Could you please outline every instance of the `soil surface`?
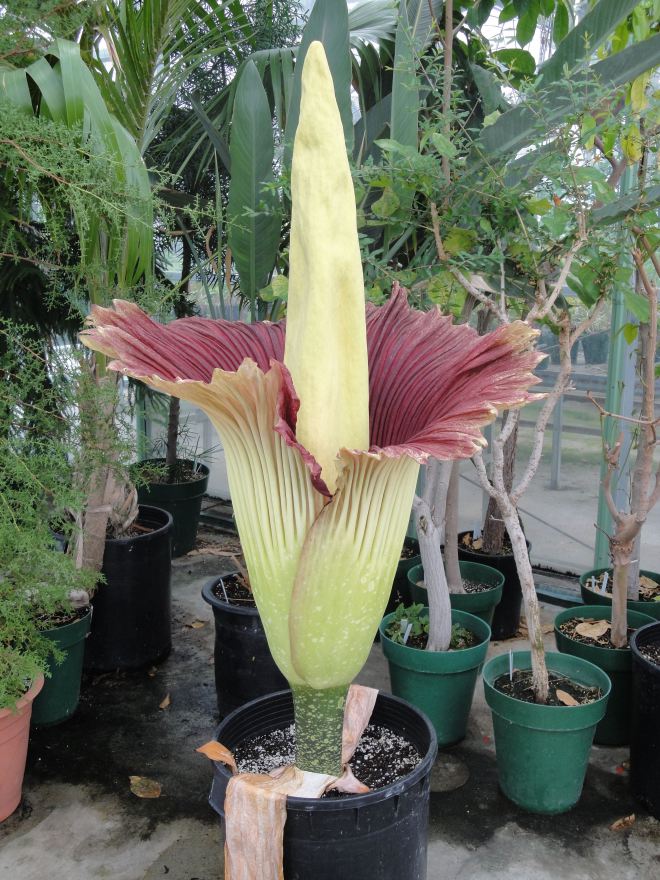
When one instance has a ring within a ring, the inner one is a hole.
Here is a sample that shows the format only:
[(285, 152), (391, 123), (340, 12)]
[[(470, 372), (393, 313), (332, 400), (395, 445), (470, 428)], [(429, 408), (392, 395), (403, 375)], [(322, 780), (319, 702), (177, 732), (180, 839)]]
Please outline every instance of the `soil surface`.
[(164, 464), (156, 464), (152, 462), (145, 463), (142, 467), (138, 464), (135, 469), (139, 476), (149, 484), (166, 485), (194, 482), (205, 478), (206, 474), (200, 471), (197, 465), (187, 460), (177, 460), (173, 466), (169, 467)]
[(47, 630), (53, 628), (58, 628), (72, 623), (83, 618), (89, 611), (89, 606), (73, 609), (62, 609), (49, 615), (43, 615), (36, 619), (41, 630)]
[(645, 645), (639, 648), (639, 653), (652, 663), (660, 667), (660, 645)]
[(405, 544), (400, 555), (400, 561), (408, 560), (418, 555), (419, 555), (419, 549), (413, 547), (405, 546)]
[[(550, 706), (583, 705), (593, 702), (600, 698), (601, 692), (599, 688), (583, 686), (555, 673), (549, 672), (549, 679), (550, 685), (548, 698), (545, 704)], [(532, 703), (536, 702), (533, 689), (531, 670), (522, 670), (514, 669), (512, 679), (507, 672), (499, 677), (492, 683), (496, 690), (522, 701)]]
[(235, 574), (224, 575), (222, 579), (213, 588), (212, 592), (218, 599), (228, 602), (228, 604), (243, 607), (256, 607), (255, 600), (242, 575), (234, 573)]
[[(452, 641), (449, 651), (461, 650), (473, 647), (481, 642), (479, 638), (472, 632), (462, 627), (456, 628), (456, 624), (452, 629)], [(428, 633), (415, 634), (411, 634), (406, 642), (406, 646), (421, 650), (425, 650), (428, 642)]]
[[(660, 599), (660, 584), (647, 576), (640, 577), (639, 594), (639, 601), (655, 601)], [(603, 593), (602, 586), (605, 572), (593, 578), (593, 586), (591, 577), (586, 584), (588, 588)], [(610, 571), (605, 590), (605, 595), (612, 596), (612, 591), (613, 579)]]
[[(481, 583), (464, 579), (462, 581), (465, 592), (469, 594), (475, 594), (488, 591), (494, 588), (492, 584)], [(416, 583), (417, 587), (425, 588), (425, 582), (421, 580)]]
[[(572, 640), (583, 644), (616, 650), (625, 650), (625, 648), (617, 648), (611, 641), (610, 637), (611, 631), (611, 627), (608, 621), (577, 617), (568, 619), (560, 625), (559, 630), (568, 638)], [(576, 631), (576, 627), (582, 627), (583, 625), (586, 632), (592, 629), (592, 634), (581, 633)], [(635, 630), (631, 627), (627, 627), (627, 638), (629, 640)], [(607, 629), (600, 635), (599, 630), (604, 628), (605, 623), (608, 623)]]
[[(356, 778), (373, 790), (381, 788), (406, 776), (420, 763), (421, 757), (415, 746), (404, 737), (383, 726), (370, 724), (363, 733), (350, 764)], [(239, 772), (270, 773), (273, 769), (295, 763), (295, 730), (293, 724), (244, 741), (234, 752)], [(330, 791), (324, 797), (351, 797), (354, 795)]]
[[(460, 539), (459, 546), (464, 548), (472, 552), (488, 557), (493, 555), (482, 550), (482, 538), (473, 539), (473, 532), (467, 532)], [(505, 534), (501, 552), (494, 555), (513, 555), (512, 545), (507, 534)]]

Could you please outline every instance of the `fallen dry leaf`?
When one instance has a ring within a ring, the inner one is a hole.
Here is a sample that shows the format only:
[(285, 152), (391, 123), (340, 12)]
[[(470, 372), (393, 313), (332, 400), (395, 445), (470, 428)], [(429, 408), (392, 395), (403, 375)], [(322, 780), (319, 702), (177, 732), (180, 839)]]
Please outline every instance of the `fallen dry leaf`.
[(641, 576), (639, 582), (640, 586), (649, 588), (654, 589), (658, 586), (657, 582), (653, 580), (647, 576)]
[(483, 540), (481, 538), (475, 539), (472, 544), (472, 548), (475, 550), (478, 550), (482, 548), (483, 544)]
[(606, 620), (586, 620), (575, 627), (575, 631), (577, 634), (590, 639), (597, 639), (605, 635), (610, 628), (610, 623)]
[(150, 678), (151, 678), (155, 677), (158, 671), (157, 667), (154, 666), (149, 669), (147, 673)]
[(557, 699), (562, 703), (567, 706), (575, 706), (579, 705), (578, 701), (568, 693), (560, 689), (556, 689), (556, 695)]
[(188, 628), (197, 629), (204, 627), (206, 625), (206, 621), (204, 621), (197, 619), (195, 619), (189, 623), (184, 623), (184, 628)]
[(621, 830), (629, 827), (633, 825), (636, 819), (636, 815), (635, 813), (625, 816), (617, 820), (610, 826), (610, 830), (615, 831)]
[(160, 797), (162, 788), (159, 782), (141, 776), (129, 775), (130, 789), (132, 793), (141, 798), (156, 798)]
[(171, 701), (170, 694), (168, 693), (159, 705), (159, 709), (163, 710), (167, 709), (171, 705)]
[(214, 740), (206, 743), (196, 749), (196, 752), (201, 753), (211, 760), (215, 761), (219, 761), (229, 766), (233, 773), (238, 773), (235, 760), (231, 751), (218, 742)]

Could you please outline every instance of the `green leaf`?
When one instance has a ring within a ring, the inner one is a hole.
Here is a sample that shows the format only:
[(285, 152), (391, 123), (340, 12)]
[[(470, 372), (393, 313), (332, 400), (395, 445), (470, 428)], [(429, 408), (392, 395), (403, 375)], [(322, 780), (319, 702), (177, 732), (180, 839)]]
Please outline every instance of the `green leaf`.
[(650, 32), (650, 27), (646, 11), (643, 4), (639, 3), (637, 4), (632, 13), (632, 24), (633, 34), (636, 40), (640, 42), (646, 39)]
[(519, 18), (516, 29), (516, 38), (519, 45), (524, 46), (528, 45), (533, 38), (536, 31), (536, 27), (538, 18), (538, 8), (534, 9), (533, 7), (529, 9)]
[(517, 11), (513, 3), (511, 2), (505, 4), (499, 15), (499, 23), (502, 24), (512, 20), (518, 15)]
[(501, 115), (501, 113), (499, 110), (495, 110), (484, 117), (483, 122), (483, 126), (486, 127), (494, 124)]
[(632, 343), (636, 340), (638, 333), (638, 324), (627, 323), (623, 326), (622, 330), (624, 338), (628, 345), (632, 345)]
[(467, 23), (473, 26), (481, 27), (488, 19), (495, 4), (495, 0), (476, 0), (474, 5), (467, 14)]
[(543, 215), (549, 212), (553, 207), (551, 202), (546, 198), (541, 198), (539, 199), (531, 199), (526, 202), (526, 206), (530, 213), (537, 215)]
[(453, 256), (459, 253), (469, 251), (472, 247), (477, 237), (476, 233), (472, 230), (459, 227), (452, 227), (444, 239), (443, 243), (446, 252), (449, 256)]
[(620, 221), (628, 215), (641, 213), (642, 211), (660, 206), (660, 183), (650, 187), (641, 194), (634, 192), (620, 198), (610, 204), (606, 205), (591, 212), (591, 222), (596, 225), (609, 225)]
[(572, 224), (572, 213), (564, 207), (553, 207), (550, 212), (544, 215), (541, 221), (553, 236), (560, 238), (568, 232)]
[(456, 154), (456, 149), (447, 136), (439, 132), (432, 132), (429, 139), (440, 156), (444, 155), (452, 159)]
[[(561, 78), (565, 66), (571, 71), (592, 57), (595, 50), (607, 40), (620, 22), (625, 22), (626, 18), (638, 4), (640, 0), (599, 0), (572, 30), (568, 33), (568, 12), (564, 0), (560, 1), (556, 11), (553, 37), (557, 47), (555, 53), (540, 67), (539, 72), (545, 84), (550, 84)], [(557, 33), (558, 26), (564, 31), (564, 37)]]
[(511, 70), (522, 75), (533, 75), (536, 69), (536, 62), (534, 58), (528, 51), (521, 49), (503, 49), (494, 52), (493, 56), (499, 61)]
[(493, 72), (477, 64), (470, 63), (470, 69), (474, 82), (478, 90), (486, 114), (491, 114), (495, 111), (508, 109), (508, 105), (504, 99), (500, 82)]
[(416, 158), (418, 154), (416, 147), (412, 147), (401, 143), (396, 140), (390, 139), (378, 139), (374, 142), (382, 151), (392, 153), (399, 154), (409, 158)]
[(390, 132), (391, 138), (407, 146), (417, 147), (418, 134), (419, 93), (416, 75), (416, 61), (412, 31), (409, 24), (406, 0), (400, 0), (399, 16), (396, 33), (391, 95), (391, 109)]
[(237, 87), (231, 128), (230, 149), (232, 171), (229, 192), (228, 211), (228, 239), (238, 271), (242, 294), (253, 302), (258, 290), (266, 286), (274, 265), (279, 245), (281, 218), (279, 202), (273, 189), (264, 187), (273, 183), (273, 160), (274, 152), (272, 119), (268, 99), (257, 69), (251, 60), (244, 67)]
[(555, 0), (540, 0), (540, 11), (543, 16), (548, 17), (554, 13), (555, 9)]
[(348, 24), (348, 14), (346, 0), (317, 0), (305, 26), (300, 46), (297, 53), (292, 87), (287, 110), (287, 119), (285, 133), (284, 164), (290, 165), (293, 143), (299, 119), (302, 70), (306, 53), (311, 42), (318, 40), (323, 44), (333, 79), (335, 94), (342, 121), (347, 148), (351, 153), (353, 146), (353, 127), (351, 97), (352, 68)]
[(583, 117), (581, 127), (581, 137), (586, 149), (593, 149), (594, 139), (596, 133), (597, 127), (596, 121), (592, 115), (586, 112)]
[[(582, 102), (586, 105), (601, 96), (604, 89), (621, 86), (660, 63), (660, 33), (639, 44), (628, 47), (621, 52), (593, 65), (588, 72), (574, 74), (570, 88), (561, 82), (548, 86), (543, 96), (543, 131), (547, 132), (549, 127), (565, 118), (574, 108), (576, 94), (580, 93)], [(523, 147), (537, 140), (540, 135), (538, 109), (529, 102), (525, 102), (506, 112), (492, 125), (482, 131), (480, 137), (481, 146), (487, 155), (504, 154), (515, 154)]]
[(646, 297), (638, 293), (632, 288), (624, 288), (624, 300), (626, 308), (641, 322), (646, 323), (649, 319), (649, 304)]
[(574, 178), (578, 184), (586, 183), (590, 182), (595, 183), (603, 183), (607, 181), (607, 176), (600, 170), (592, 166), (572, 166), (571, 172), (566, 172), (565, 177), (569, 179)]
[(399, 207), (400, 201), (397, 195), (391, 188), (387, 188), (383, 192), (379, 199), (374, 202), (372, 206), (372, 211), (377, 217), (384, 218), (388, 218), (394, 214)]
[(563, 0), (558, 0), (554, 16), (553, 27), (553, 42), (557, 45), (563, 41), (568, 33), (569, 29), (569, 12)]

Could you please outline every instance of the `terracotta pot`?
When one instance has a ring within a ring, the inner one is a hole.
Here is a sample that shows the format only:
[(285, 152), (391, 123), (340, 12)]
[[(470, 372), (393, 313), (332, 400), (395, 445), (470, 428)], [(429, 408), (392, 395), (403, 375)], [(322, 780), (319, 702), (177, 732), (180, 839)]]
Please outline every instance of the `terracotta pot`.
[(32, 703), (43, 687), (44, 679), (41, 675), (30, 689), (18, 702), (14, 709), (0, 709), (0, 821), (6, 819), (18, 806), (21, 800), (22, 786), (26, 763)]

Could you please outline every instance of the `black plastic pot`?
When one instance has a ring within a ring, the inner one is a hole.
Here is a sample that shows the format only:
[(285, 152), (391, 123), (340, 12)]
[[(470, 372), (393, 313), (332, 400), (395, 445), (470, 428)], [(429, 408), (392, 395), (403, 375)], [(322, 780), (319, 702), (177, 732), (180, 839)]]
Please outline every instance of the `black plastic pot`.
[[(487, 565), (501, 572), (505, 578), (501, 600), (496, 607), (491, 627), (492, 633), (492, 640), (500, 640), (515, 637), (520, 623), (522, 600), (522, 591), (513, 554), (503, 555), (494, 555), (468, 550), (462, 543), (463, 536), (473, 532), (464, 532), (458, 534), (458, 559)], [(526, 541), (528, 553), (531, 549), (531, 543)]]
[[(376, 791), (340, 799), (311, 799), (292, 797), (287, 798), (287, 816), (284, 832), (284, 880), (423, 880), (427, 877), (426, 860), (430, 773), (437, 751), (436, 736), (428, 719), (407, 702), (379, 692), (371, 720), (407, 737), (418, 749), (423, 758), (419, 765), (405, 778)], [(231, 750), (248, 737), (286, 726), (293, 721), (293, 703), (290, 691), (284, 691), (252, 702), (228, 716), (216, 731), (216, 739)], [(231, 773), (223, 764), (214, 763), (214, 778), (209, 800), (212, 807), (223, 817), (225, 791)]]
[(106, 540), (102, 572), (107, 582), (100, 585), (92, 599), (93, 615), (91, 632), (86, 641), (85, 667), (92, 670), (131, 669), (158, 662), (166, 657), (171, 649), (171, 543), (172, 517), (167, 511), (148, 506), (140, 506), (138, 524), (153, 530), (131, 537)]
[[(170, 513), (173, 517), (172, 556), (178, 557), (189, 552), (195, 545), (203, 497), (207, 490), (209, 474), (209, 468), (204, 465), (190, 461), (182, 462), (196, 468), (198, 475), (196, 479), (183, 482), (167, 483), (157, 482), (138, 485), (138, 499), (141, 504), (153, 505)], [(164, 466), (164, 459), (149, 459), (138, 464)]]
[(638, 651), (640, 647), (646, 645), (660, 645), (660, 622), (654, 622), (637, 630), (631, 640), (633, 680), (633, 708), (630, 762), (630, 779), (633, 795), (656, 819), (660, 819), (660, 666), (651, 662)]
[(213, 591), (223, 578), (215, 576), (202, 587), (202, 597), (212, 607), (215, 625), (215, 635), (214, 662), (216, 691), (219, 714), (223, 717), (249, 701), (288, 687), (287, 682), (273, 660), (257, 609), (232, 605), (217, 597)]
[(412, 537), (406, 537), (402, 546), (415, 554), (407, 558), (401, 558), (398, 564), (389, 600), (384, 614), (392, 613), (400, 603), (407, 605), (411, 602), (410, 590), (407, 577), (408, 572), (411, 568), (420, 563), (421, 559), (419, 552), (419, 544), (417, 539)]

